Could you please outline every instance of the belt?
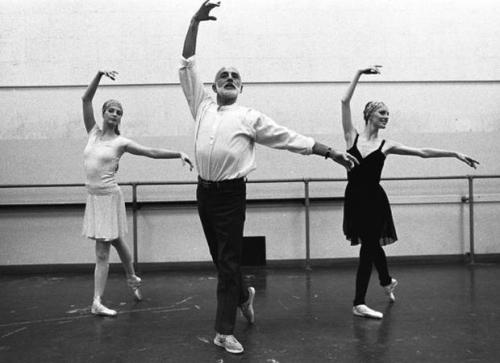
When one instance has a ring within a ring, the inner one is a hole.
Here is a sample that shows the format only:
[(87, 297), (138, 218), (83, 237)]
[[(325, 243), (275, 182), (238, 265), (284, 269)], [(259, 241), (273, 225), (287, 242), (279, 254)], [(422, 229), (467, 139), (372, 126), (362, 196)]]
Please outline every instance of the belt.
[(203, 179), (202, 178), (198, 176), (198, 185), (204, 188), (209, 189), (222, 189), (226, 187), (245, 184), (247, 178), (243, 177), (234, 179), (229, 179), (218, 181), (211, 181)]

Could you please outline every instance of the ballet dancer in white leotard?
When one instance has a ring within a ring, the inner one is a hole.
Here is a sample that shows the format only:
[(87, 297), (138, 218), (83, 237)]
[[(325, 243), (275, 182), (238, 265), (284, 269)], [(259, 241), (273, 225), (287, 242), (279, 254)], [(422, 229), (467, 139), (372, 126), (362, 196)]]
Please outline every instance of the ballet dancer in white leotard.
[(94, 277), (94, 296), (91, 311), (94, 315), (115, 316), (117, 312), (104, 306), (101, 302), (108, 276), (110, 245), (114, 246), (118, 253), (125, 270), (128, 284), (131, 288), (137, 300), (141, 300), (142, 296), (139, 288), (141, 280), (135, 273), (130, 251), (127, 245), (123, 240), (123, 236), (127, 231), (125, 206), (122, 192), (115, 179), (115, 174), (118, 169), (119, 158), (126, 152), (147, 157), (165, 159), (180, 158), (183, 164), (188, 164), (191, 170), (193, 166), (186, 153), (163, 149), (146, 147), (120, 135), (119, 127), (123, 112), (121, 104), (115, 100), (107, 100), (102, 107), (103, 120), (101, 129), (95, 122), (92, 101), (101, 78), (105, 76), (114, 80), (118, 73), (114, 71), (99, 71), (90, 84), (82, 98), (84, 122), (88, 135), (88, 142), (84, 152), (84, 167), (86, 175), (86, 185), (88, 192), (82, 233), (89, 238), (95, 240), (96, 262)]

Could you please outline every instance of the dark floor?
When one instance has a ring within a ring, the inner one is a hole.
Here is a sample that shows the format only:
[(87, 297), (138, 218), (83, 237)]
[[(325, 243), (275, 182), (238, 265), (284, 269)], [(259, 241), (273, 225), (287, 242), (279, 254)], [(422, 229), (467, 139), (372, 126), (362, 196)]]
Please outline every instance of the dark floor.
[(247, 270), (246, 277), (256, 288), (256, 325), (250, 326), (239, 316), (235, 334), (246, 349), (243, 355), (233, 356), (212, 344), (216, 281), (213, 272), (172, 272), (143, 274), (145, 301), (135, 304), (121, 274), (111, 274), (104, 303), (120, 312), (116, 318), (93, 317), (89, 312), (93, 286), (92, 275), (4, 276), (0, 278), (0, 362), (7, 362), (322, 362), (500, 362), (500, 264), (478, 264), (472, 267), (462, 264), (393, 266), (391, 272), (399, 281), (396, 304), (388, 303), (374, 275), (368, 295), (368, 304), (386, 313), (384, 319), (379, 321), (355, 317), (351, 315), (354, 275), (354, 267), (318, 268), (311, 272), (297, 269), (266, 270), (262, 269)]

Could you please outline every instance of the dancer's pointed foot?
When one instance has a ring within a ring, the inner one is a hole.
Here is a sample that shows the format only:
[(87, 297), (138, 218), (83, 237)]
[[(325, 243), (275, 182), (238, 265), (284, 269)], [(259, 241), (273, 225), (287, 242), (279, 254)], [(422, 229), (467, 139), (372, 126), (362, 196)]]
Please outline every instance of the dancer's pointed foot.
[(241, 312), (243, 316), (247, 319), (248, 323), (253, 324), (255, 321), (255, 315), (253, 305), (253, 303), (255, 295), (255, 289), (252, 287), (248, 287), (249, 297), (247, 301), (241, 305), (240, 306)]
[(395, 288), (398, 284), (398, 282), (396, 279), (392, 279), (390, 284), (383, 287), (386, 294), (389, 298), (391, 302), (395, 302), (396, 299), (394, 293)]
[(130, 288), (131, 288), (135, 298), (137, 301), (141, 301), (143, 298), (140, 288), (142, 281), (142, 279), (135, 275), (131, 275), (128, 279), (127, 277), (127, 283)]

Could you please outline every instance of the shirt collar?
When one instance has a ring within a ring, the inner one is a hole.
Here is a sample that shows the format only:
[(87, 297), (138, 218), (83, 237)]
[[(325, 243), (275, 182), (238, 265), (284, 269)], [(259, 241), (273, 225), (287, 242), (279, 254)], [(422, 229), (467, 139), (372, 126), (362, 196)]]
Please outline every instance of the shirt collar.
[(231, 109), (237, 107), (237, 103), (235, 101), (235, 103), (228, 105), (218, 105), (217, 108), (218, 111), (223, 111)]

